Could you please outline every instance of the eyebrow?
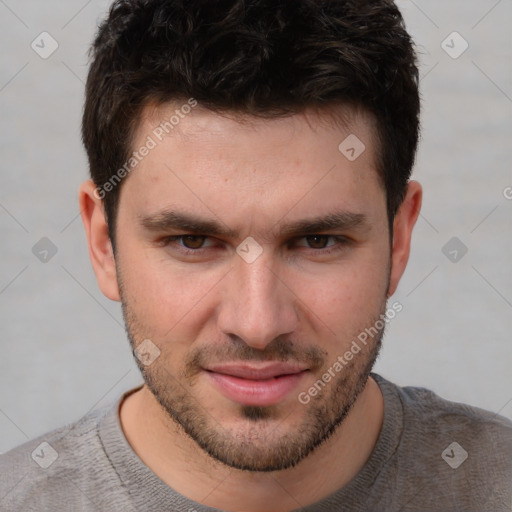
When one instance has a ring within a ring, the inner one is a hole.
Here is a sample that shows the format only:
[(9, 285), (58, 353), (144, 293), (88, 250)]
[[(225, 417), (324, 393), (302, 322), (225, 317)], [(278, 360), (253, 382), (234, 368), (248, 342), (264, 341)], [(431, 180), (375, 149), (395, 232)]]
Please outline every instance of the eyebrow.
[[(154, 232), (179, 231), (196, 234), (209, 235), (230, 238), (239, 238), (238, 232), (215, 220), (205, 219), (193, 214), (172, 210), (164, 210), (153, 214), (139, 216), (140, 224), (149, 231)], [(370, 228), (366, 214), (346, 211), (337, 211), (325, 215), (291, 222), (278, 228), (278, 232), (281, 236), (306, 235), (317, 234), (324, 231), (335, 230), (365, 230)]]

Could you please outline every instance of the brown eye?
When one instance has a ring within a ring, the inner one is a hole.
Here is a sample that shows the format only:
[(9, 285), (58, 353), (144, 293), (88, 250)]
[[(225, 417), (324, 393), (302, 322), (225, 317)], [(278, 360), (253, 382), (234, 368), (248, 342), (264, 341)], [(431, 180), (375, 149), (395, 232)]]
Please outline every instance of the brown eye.
[(310, 247), (314, 249), (322, 249), (326, 247), (327, 245), (328, 240), (330, 237), (326, 235), (314, 235), (312, 236), (307, 236), (306, 239)]
[(181, 236), (184, 247), (191, 249), (197, 249), (201, 248), (204, 243), (206, 237), (204, 236), (189, 235)]

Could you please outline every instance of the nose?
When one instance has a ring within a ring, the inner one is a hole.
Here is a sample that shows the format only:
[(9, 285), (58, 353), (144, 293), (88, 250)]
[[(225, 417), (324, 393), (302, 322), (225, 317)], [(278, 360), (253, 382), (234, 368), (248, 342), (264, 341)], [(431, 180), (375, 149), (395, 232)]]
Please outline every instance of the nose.
[(292, 333), (298, 326), (298, 316), (297, 299), (293, 293), (279, 264), (272, 264), (271, 256), (264, 253), (255, 261), (248, 263), (239, 257), (235, 256), (234, 268), (226, 275), (218, 317), (218, 327), (225, 335), (238, 337), (253, 348), (262, 350), (277, 337)]

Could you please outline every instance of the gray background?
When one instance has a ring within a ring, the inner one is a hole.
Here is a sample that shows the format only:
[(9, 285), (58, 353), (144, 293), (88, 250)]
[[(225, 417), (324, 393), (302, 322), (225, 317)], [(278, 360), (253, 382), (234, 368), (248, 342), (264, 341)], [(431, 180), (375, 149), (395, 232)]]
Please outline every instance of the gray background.
[[(2, 241), (0, 248), (0, 452), (79, 417), (141, 381), (126, 340), (119, 304), (108, 301), (98, 289), (89, 261), (77, 204), (77, 188), (87, 176), (87, 164), (81, 144), (79, 129), (87, 64), (86, 50), (109, 1), (0, 0), (0, 121), (1, 125), (0, 222)], [(389, 326), (376, 371), (399, 384), (425, 386), (452, 400), (470, 403), (512, 418), (512, 345), (509, 334), (512, 326), (512, 202), (503, 194), (512, 184), (512, 0), (403, 0), (398, 2), (421, 54), (423, 113), (423, 138), (414, 175), (424, 186), (424, 206), (414, 234), (411, 260), (395, 297), (405, 308)], [(48, 59), (42, 59), (30, 46), (44, 30), (50, 33), (60, 46)], [(42, 237), (48, 237), (58, 250), (45, 264), (31, 250)], [(450, 261), (441, 249), (454, 236), (469, 249), (457, 262)], [(469, 43), (469, 48), (457, 59), (452, 56), (463, 48), (455, 30)], [(445, 39), (449, 53), (440, 46)]]

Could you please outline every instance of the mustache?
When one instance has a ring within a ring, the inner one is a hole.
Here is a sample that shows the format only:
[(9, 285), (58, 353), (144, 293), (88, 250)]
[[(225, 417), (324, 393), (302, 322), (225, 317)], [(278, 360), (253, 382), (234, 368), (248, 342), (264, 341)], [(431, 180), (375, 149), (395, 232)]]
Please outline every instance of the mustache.
[(317, 371), (324, 366), (328, 353), (316, 346), (303, 347), (281, 337), (275, 339), (262, 350), (247, 345), (243, 340), (237, 339), (221, 345), (210, 345), (197, 348), (188, 355), (185, 362), (183, 374), (184, 377), (195, 377), (206, 365), (230, 362), (259, 362), (266, 361), (296, 363), (306, 364), (312, 371)]

